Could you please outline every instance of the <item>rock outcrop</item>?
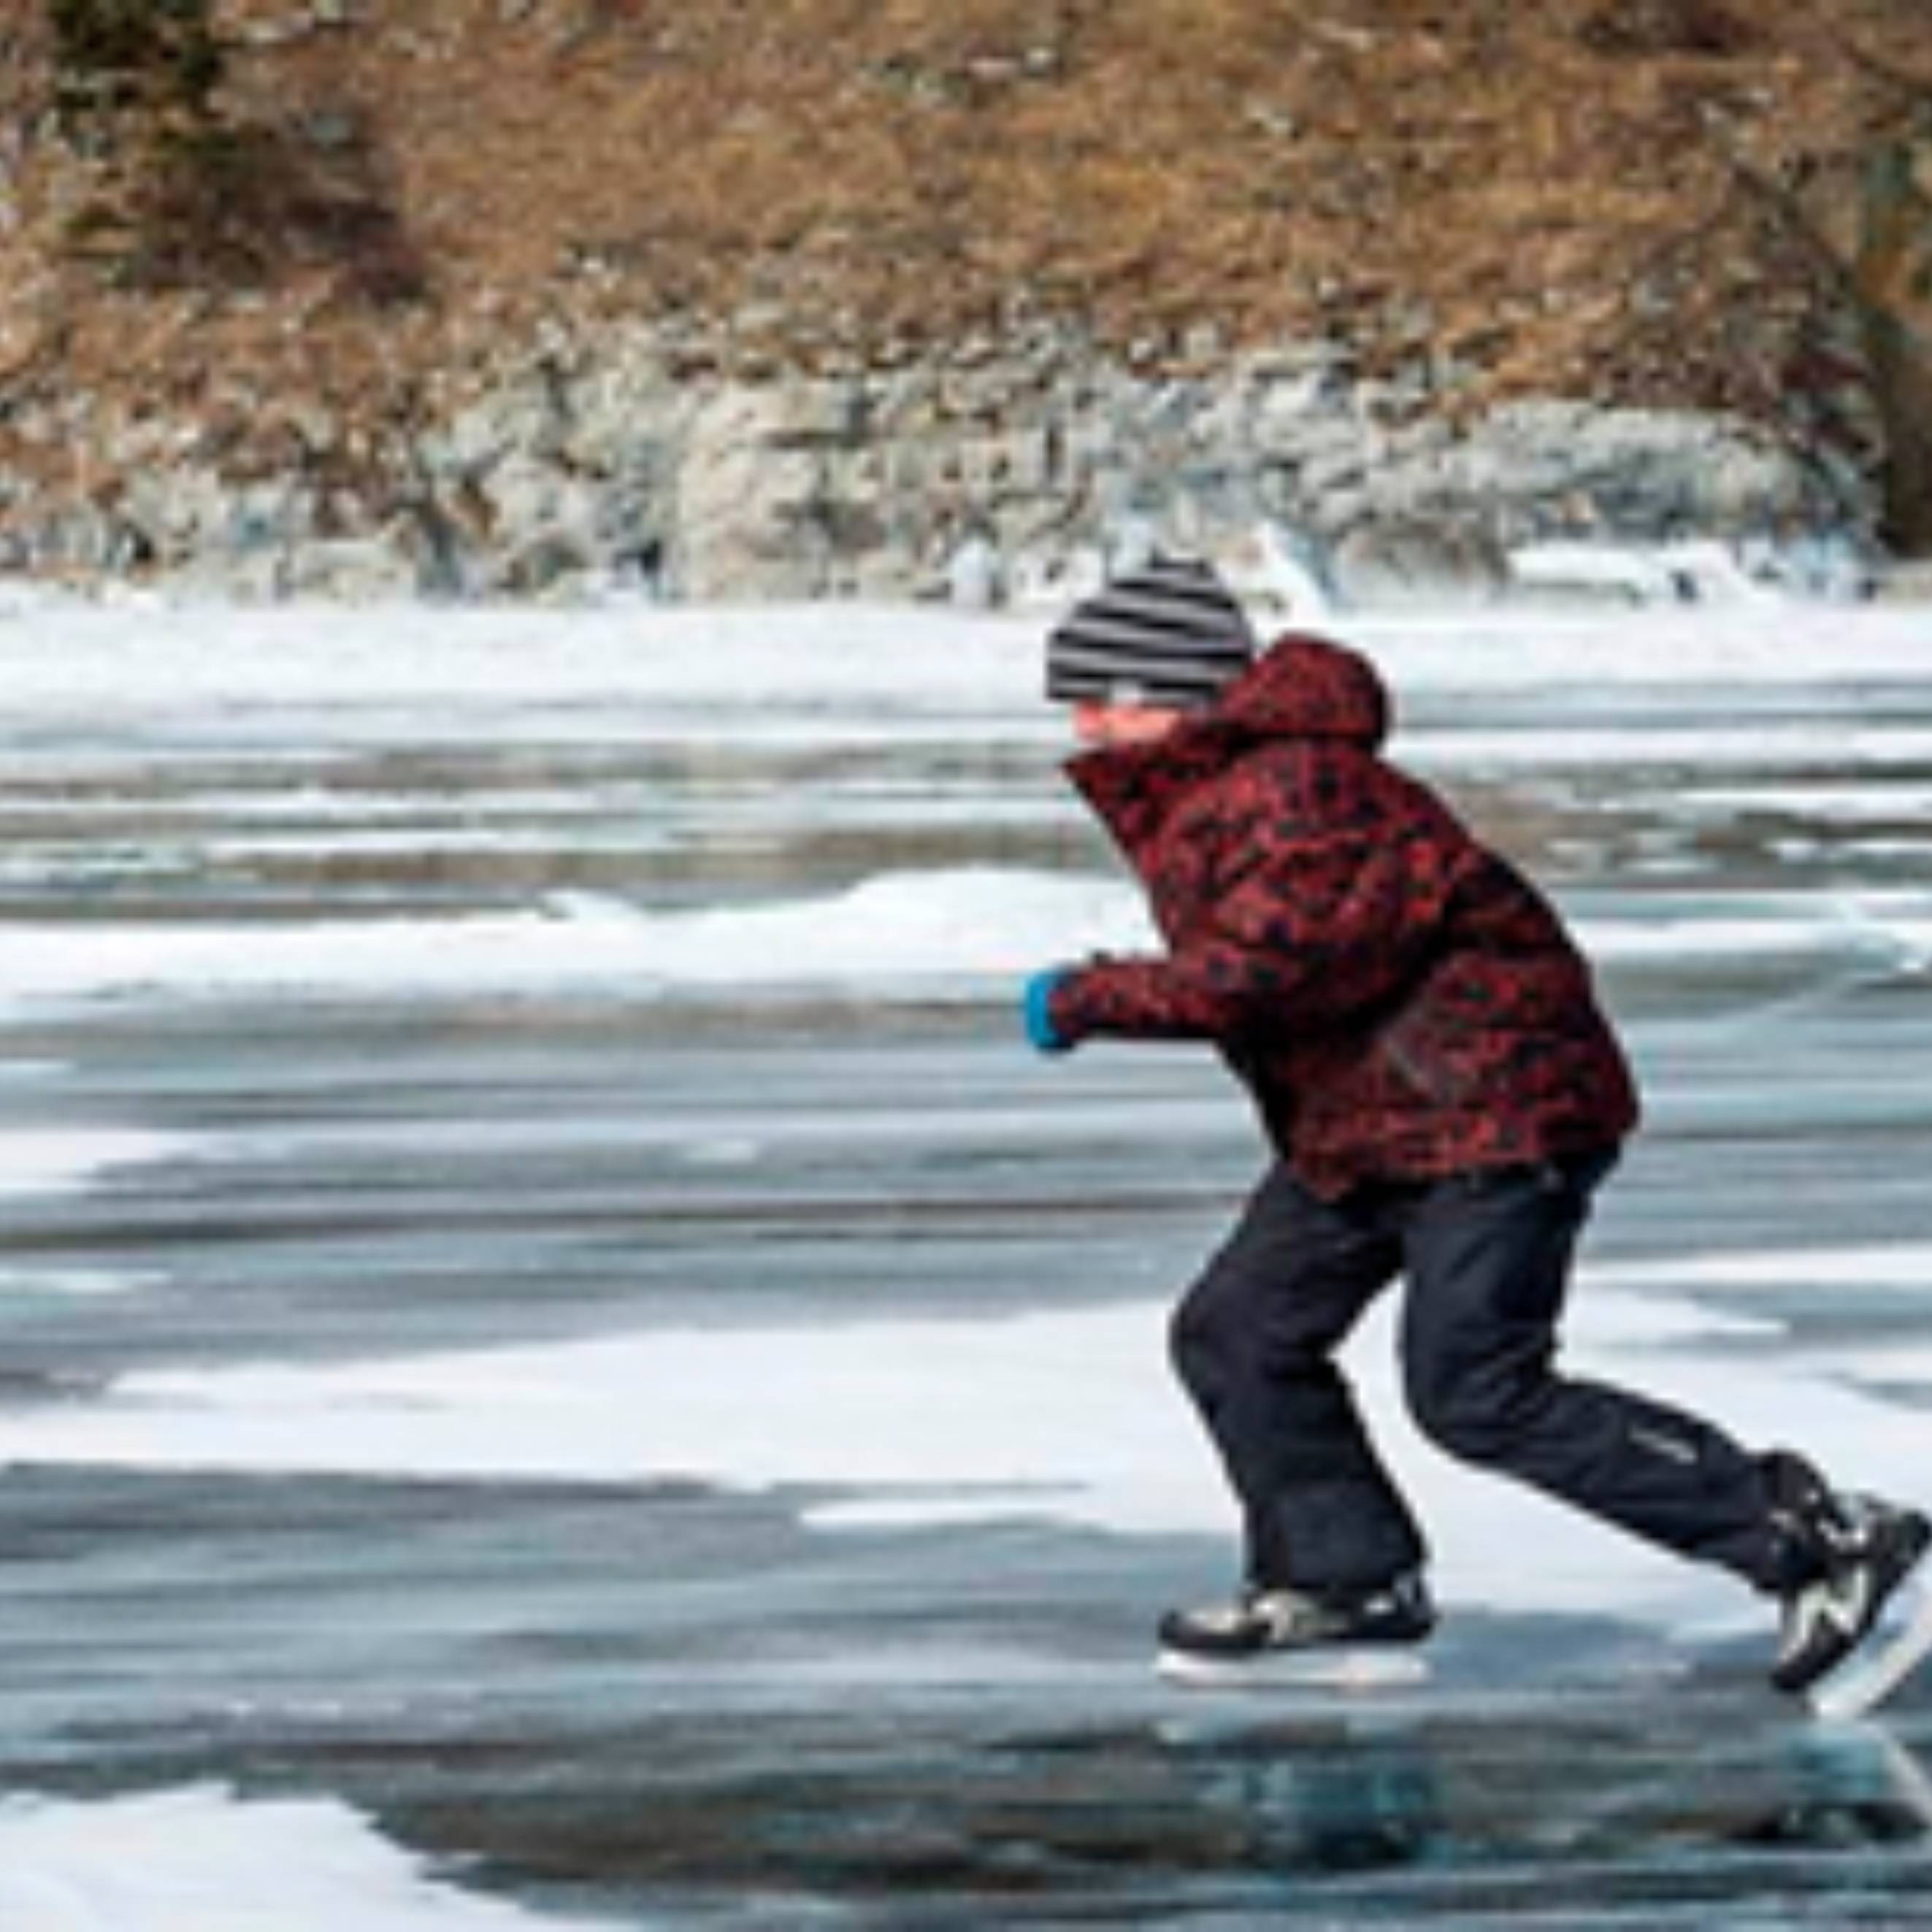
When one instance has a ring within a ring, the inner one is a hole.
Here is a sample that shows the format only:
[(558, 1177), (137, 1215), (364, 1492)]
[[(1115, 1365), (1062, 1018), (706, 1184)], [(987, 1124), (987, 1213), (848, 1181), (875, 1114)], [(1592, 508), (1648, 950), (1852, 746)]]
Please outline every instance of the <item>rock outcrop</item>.
[(282, 472), (237, 482), (182, 447), (194, 438), (149, 422), (95, 436), (121, 485), (99, 500), (40, 506), (17, 487), (0, 565), (34, 575), (136, 575), (192, 590), (254, 596), (575, 596), (616, 585), (694, 599), (917, 596), (983, 603), (1050, 597), (1154, 543), (1212, 552), (1252, 586), (1362, 602), (1510, 594), (1511, 552), (1560, 540), (1652, 548), (1704, 538), (1764, 556), (1833, 532), (1856, 550), (1869, 538), (1876, 506), (1855, 474), (1835, 474), (1739, 424), (1700, 415), (1524, 402), (1457, 428), (1396, 387), (1358, 378), (1337, 351), (1317, 344), (1245, 354), (1192, 374), (1142, 376), (1064, 342), (879, 373), (682, 380), (649, 330), (618, 330), (544, 355), (505, 374), (445, 421), (427, 424), (351, 484), (341, 426), (315, 418)]

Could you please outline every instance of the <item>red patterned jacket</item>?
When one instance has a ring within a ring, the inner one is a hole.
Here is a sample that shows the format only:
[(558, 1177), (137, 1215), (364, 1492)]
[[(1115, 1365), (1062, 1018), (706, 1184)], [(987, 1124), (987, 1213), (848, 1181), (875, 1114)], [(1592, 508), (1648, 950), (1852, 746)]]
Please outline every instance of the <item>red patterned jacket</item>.
[(1061, 1035), (1211, 1040), (1251, 1090), (1274, 1146), (1312, 1189), (1332, 1196), (1366, 1179), (1416, 1178), (1610, 1148), (1636, 1124), (1637, 1101), (1625, 1060), (1596, 1001), (1588, 969), (1546, 900), (1505, 862), (1478, 842), (1437, 796), (1378, 757), (1389, 722), (1387, 693), (1365, 658), (1323, 639), (1292, 634), (1282, 639), (1206, 710), (1189, 716), (1159, 743), (1084, 753), (1066, 769), (1142, 880), (1167, 950), (1162, 956), (1100, 958), (1078, 968), (1055, 988), (1049, 1014)]

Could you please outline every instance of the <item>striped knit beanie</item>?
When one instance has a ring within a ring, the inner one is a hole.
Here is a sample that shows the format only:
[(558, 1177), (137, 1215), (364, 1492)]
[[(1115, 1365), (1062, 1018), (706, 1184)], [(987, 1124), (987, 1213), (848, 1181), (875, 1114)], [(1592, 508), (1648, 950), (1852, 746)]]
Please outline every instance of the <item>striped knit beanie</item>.
[(1191, 709), (1206, 705), (1252, 662), (1257, 650), (1255, 636), (1238, 604), (1213, 568), (1202, 561), (1156, 558), (1115, 579), (1076, 606), (1048, 634), (1046, 648), (1046, 693), (1049, 699)]

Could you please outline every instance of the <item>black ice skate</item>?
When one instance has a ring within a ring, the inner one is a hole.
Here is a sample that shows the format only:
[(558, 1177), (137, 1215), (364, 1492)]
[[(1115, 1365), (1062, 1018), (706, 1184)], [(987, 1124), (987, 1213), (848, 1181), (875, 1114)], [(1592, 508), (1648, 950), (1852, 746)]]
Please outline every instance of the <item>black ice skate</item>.
[(1813, 1575), (1784, 1594), (1781, 1638), (1770, 1679), (1778, 1689), (1806, 1696), (1820, 1714), (1847, 1718), (1870, 1709), (1932, 1646), (1932, 1590), (1927, 1583), (1932, 1527), (1922, 1513), (1868, 1497), (1834, 1492), (1803, 1459), (1784, 1454), (1772, 1459), (1771, 1472), (1774, 1514), (1783, 1531), (1815, 1568)]
[(1434, 1628), (1435, 1612), (1421, 1576), (1412, 1574), (1374, 1590), (1310, 1593), (1286, 1588), (1249, 1590), (1231, 1604), (1168, 1614), (1160, 1624), (1158, 1667), (1163, 1676), (1183, 1684), (1228, 1686), (1252, 1683), (1355, 1688), (1414, 1682), (1426, 1676), (1426, 1666), (1413, 1650)]

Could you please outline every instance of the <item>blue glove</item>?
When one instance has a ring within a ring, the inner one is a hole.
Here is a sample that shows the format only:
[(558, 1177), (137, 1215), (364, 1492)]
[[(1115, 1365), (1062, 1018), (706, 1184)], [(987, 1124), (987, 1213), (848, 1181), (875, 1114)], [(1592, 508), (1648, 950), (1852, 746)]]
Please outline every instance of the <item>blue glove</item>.
[(1051, 1004), (1057, 988), (1072, 976), (1073, 968), (1058, 965), (1036, 974), (1027, 982), (1022, 998), (1022, 1016), (1026, 1036), (1032, 1046), (1042, 1054), (1060, 1054), (1071, 1050), (1076, 1042), (1062, 1034), (1052, 1019)]

